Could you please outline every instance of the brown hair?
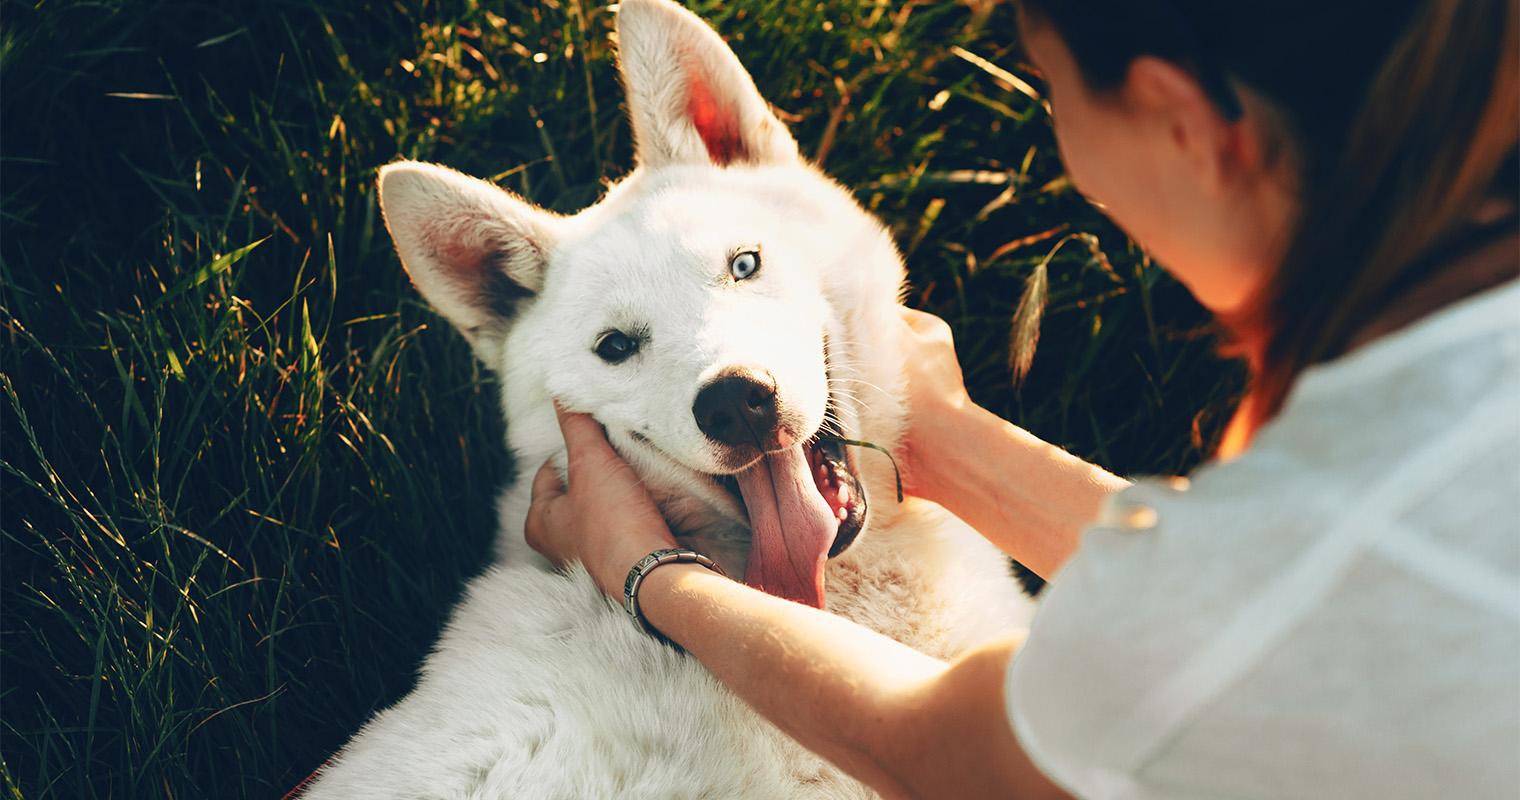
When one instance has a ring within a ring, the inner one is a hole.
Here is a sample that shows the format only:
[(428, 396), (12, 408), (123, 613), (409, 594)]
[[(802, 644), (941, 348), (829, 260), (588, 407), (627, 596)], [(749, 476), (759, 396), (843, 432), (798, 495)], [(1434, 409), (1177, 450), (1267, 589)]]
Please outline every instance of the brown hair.
[(1359, 332), (1436, 274), (1469, 233), (1474, 212), (1497, 191), (1511, 202), (1520, 188), (1520, 17), (1515, 0), (1389, 0), (1368, 5), (1346, 2), (1219, 3), (1215, 0), (1026, 0), (1026, 5), (1051, 21), (1069, 45), (1088, 82), (1099, 88), (1118, 85), (1134, 56), (1152, 53), (1190, 68), (1229, 118), (1239, 113), (1228, 93), (1232, 80), (1250, 88), (1284, 116), (1301, 176), (1300, 222), (1280, 267), (1241, 311), (1221, 317), (1227, 354), (1246, 358), (1253, 383), (1218, 447), (1225, 456), (1243, 449), (1261, 426), (1278, 412), (1301, 371), (1345, 352)]

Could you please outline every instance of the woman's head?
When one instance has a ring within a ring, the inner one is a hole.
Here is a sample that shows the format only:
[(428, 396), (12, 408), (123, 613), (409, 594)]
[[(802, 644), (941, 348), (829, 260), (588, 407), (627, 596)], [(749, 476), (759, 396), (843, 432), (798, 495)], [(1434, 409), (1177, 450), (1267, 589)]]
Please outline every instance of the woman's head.
[(1256, 380), (1224, 446), (1236, 450), (1277, 408), (1300, 370), (1343, 352), (1353, 336), (1427, 275), (1441, 247), (1460, 231), (1499, 179), (1511, 201), (1519, 178), (1511, 177), (1520, 130), (1520, 71), (1515, 0), (1381, 0), (1375, 3), (1224, 3), (1207, 0), (1024, 0), (1023, 34), (1028, 51), (1047, 76), (1062, 153), (1074, 181), (1222, 319), (1234, 352), (1249, 358)]

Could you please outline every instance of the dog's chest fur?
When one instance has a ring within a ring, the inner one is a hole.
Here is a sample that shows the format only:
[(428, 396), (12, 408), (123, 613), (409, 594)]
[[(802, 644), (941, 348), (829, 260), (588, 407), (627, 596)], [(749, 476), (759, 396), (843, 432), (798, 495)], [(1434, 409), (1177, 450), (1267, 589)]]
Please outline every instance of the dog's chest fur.
[[(308, 792), (309, 798), (626, 798), (838, 798), (871, 797), (869, 790), (791, 741), (714, 680), (698, 662), (654, 642), (598, 592), (583, 570), (561, 575), (526, 565), (497, 566), (473, 581), (411, 695), (370, 722)], [(911, 501), (872, 535), (830, 566), (828, 609), (937, 657), (950, 657), (970, 646), (1026, 625), (1030, 605), (1016, 590), (1005, 561), (985, 540), (936, 507)]]

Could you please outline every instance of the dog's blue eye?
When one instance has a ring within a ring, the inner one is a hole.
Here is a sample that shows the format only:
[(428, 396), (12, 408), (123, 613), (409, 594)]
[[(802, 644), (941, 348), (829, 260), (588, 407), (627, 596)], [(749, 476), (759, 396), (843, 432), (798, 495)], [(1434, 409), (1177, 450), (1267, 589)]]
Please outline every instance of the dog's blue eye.
[(743, 251), (733, 256), (730, 263), (730, 271), (735, 280), (743, 280), (755, 274), (760, 269), (760, 256), (758, 251)]
[(639, 340), (629, 336), (619, 331), (614, 330), (603, 333), (596, 342), (594, 351), (601, 359), (610, 364), (617, 364), (627, 359), (637, 352), (639, 347)]

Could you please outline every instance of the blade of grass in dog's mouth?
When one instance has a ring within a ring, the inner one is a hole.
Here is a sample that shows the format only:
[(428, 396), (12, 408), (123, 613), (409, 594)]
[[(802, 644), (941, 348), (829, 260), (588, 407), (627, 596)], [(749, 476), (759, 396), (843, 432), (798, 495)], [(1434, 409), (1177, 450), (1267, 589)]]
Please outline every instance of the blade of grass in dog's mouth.
[(891, 462), (894, 474), (897, 501), (901, 504), (904, 500), (904, 493), (900, 470), (891, 452), (886, 448), (875, 443), (834, 436), (821, 436), (819, 441), (830, 441), (849, 446), (868, 448), (884, 454)]

